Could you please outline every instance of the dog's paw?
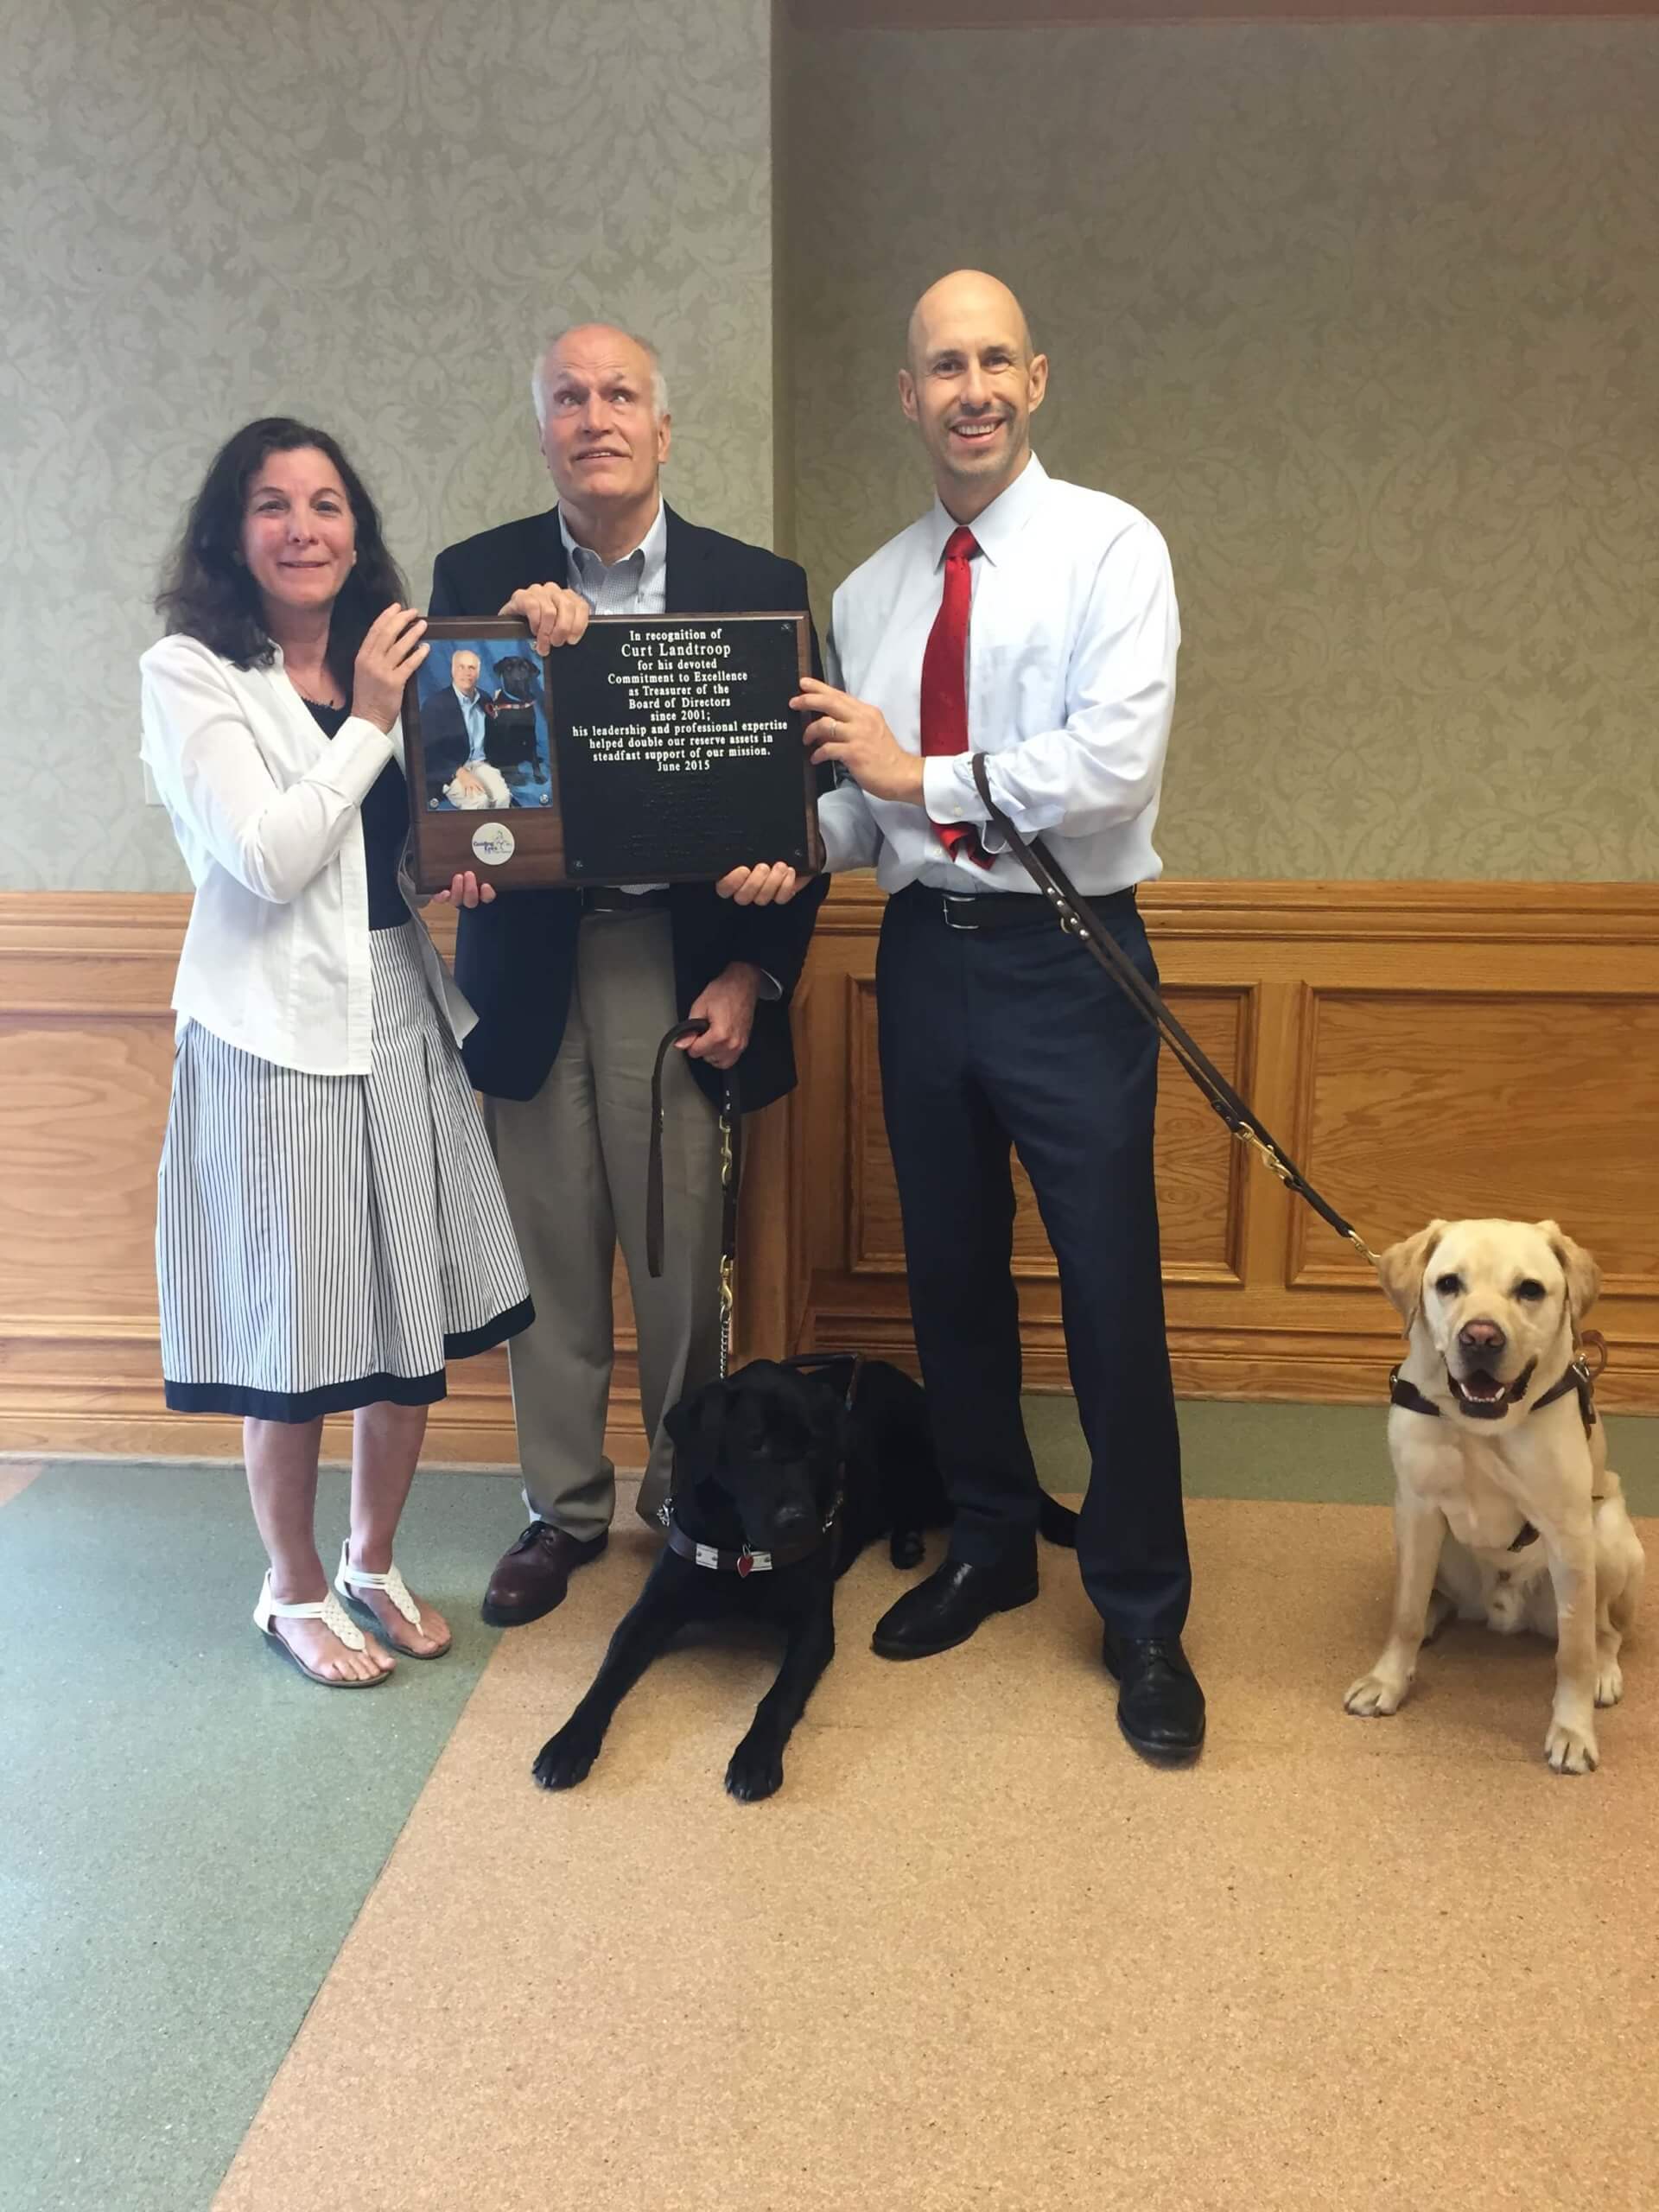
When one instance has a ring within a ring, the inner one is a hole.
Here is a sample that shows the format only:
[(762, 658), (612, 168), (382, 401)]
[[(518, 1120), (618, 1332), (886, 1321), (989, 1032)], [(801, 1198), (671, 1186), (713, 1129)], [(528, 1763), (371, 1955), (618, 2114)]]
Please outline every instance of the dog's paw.
[(725, 1775), (725, 1789), (741, 1802), (758, 1802), (777, 1792), (785, 1777), (781, 1749), (746, 1738), (733, 1754)]
[(1394, 1715), (1404, 1700), (1409, 1688), (1409, 1678), (1402, 1681), (1373, 1671), (1353, 1682), (1344, 1694), (1344, 1707), (1348, 1713), (1362, 1717), (1383, 1717)]
[(574, 1788), (587, 1777), (598, 1755), (601, 1744), (586, 1732), (568, 1726), (546, 1742), (533, 1764), (532, 1772), (538, 1785), (551, 1791)]
[(1587, 1726), (1580, 1727), (1554, 1719), (1546, 1738), (1546, 1754), (1549, 1765), (1556, 1773), (1577, 1775), (1594, 1771), (1599, 1763), (1599, 1753), (1594, 1732)]
[(891, 1561), (894, 1568), (912, 1569), (923, 1560), (925, 1548), (924, 1537), (919, 1531), (912, 1529), (894, 1529), (890, 1538), (889, 1549)]
[(1595, 1705), (1600, 1708), (1607, 1708), (1617, 1705), (1622, 1700), (1623, 1688), (1622, 1669), (1615, 1658), (1599, 1667), (1595, 1687)]

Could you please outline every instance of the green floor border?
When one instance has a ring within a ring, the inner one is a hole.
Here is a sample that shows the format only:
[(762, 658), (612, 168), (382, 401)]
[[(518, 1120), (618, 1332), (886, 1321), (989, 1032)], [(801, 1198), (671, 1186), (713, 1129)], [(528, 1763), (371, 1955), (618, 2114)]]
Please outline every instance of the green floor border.
[[(346, 1694), (313, 1688), (262, 1643), (249, 1620), (264, 1564), (236, 1468), (66, 1462), (50, 1465), (0, 1510), (0, 2209), (18, 2212), (204, 2212), (496, 1643), (476, 1609), (490, 1566), (524, 1519), (516, 1478), (503, 1475), (418, 1481), (400, 1537), (399, 1561), (453, 1622), (454, 1650), (434, 1665), (404, 1664), (383, 1688)], [(318, 1530), (336, 1549), (346, 1529), (345, 1476), (324, 1473)]]
[[(1315, 1503), (1388, 1503), (1394, 1494), (1383, 1406), (1325, 1406), (1189, 1400), (1179, 1406), (1184, 1488), (1188, 1497)], [(1027, 1432), (1039, 1471), (1051, 1491), (1081, 1491), (1088, 1482), (1089, 1459), (1072, 1398), (1044, 1395), (1024, 1401)], [(1609, 1462), (1620, 1474), (1632, 1514), (1659, 1515), (1659, 1417), (1608, 1415)]]

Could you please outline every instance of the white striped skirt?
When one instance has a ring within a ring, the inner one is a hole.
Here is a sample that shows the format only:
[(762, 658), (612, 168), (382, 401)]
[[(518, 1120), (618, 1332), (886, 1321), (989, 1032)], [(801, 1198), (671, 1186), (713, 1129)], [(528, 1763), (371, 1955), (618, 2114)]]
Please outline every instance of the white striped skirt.
[(410, 925), (372, 931), (373, 1017), (372, 1071), (366, 1076), (322, 1077), (281, 1066), (237, 1049), (193, 1021), (179, 1043), (159, 1181), (157, 1259), (165, 1399), (169, 1408), (298, 1422), (376, 1402), (427, 1404), (445, 1395), (445, 1362), (490, 1348), (527, 1327), (534, 1316), (498, 1174), (461, 1058), (429, 991)]

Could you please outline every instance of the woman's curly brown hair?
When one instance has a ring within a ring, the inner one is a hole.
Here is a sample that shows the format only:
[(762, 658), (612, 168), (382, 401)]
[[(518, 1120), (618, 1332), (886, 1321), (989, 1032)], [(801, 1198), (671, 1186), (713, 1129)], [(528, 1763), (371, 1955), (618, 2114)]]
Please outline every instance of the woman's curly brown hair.
[(216, 455), (190, 509), (155, 606), (172, 630), (193, 637), (234, 664), (244, 668), (270, 664), (275, 651), (264, 620), (260, 594), (240, 556), (248, 486), (270, 453), (313, 448), (325, 454), (340, 476), (354, 519), (356, 561), (332, 611), (326, 664), (349, 698), (356, 655), (369, 626), (389, 605), (406, 602), (406, 587), (385, 544), (378, 510), (360, 478), (333, 437), (291, 417), (264, 417), (248, 424), (232, 436)]

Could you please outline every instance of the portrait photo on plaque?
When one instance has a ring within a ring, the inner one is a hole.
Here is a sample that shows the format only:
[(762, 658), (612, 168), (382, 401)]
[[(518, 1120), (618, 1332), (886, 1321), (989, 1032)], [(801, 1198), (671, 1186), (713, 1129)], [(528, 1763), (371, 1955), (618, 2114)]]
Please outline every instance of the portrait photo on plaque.
[[(421, 779), (420, 803), (427, 812), (492, 812), (551, 807), (553, 794), (550, 741), (544, 663), (524, 635), (454, 634), (458, 625), (441, 626), (449, 634), (429, 636), (429, 654), (415, 679)], [(493, 622), (487, 631), (498, 632), (505, 626)]]

